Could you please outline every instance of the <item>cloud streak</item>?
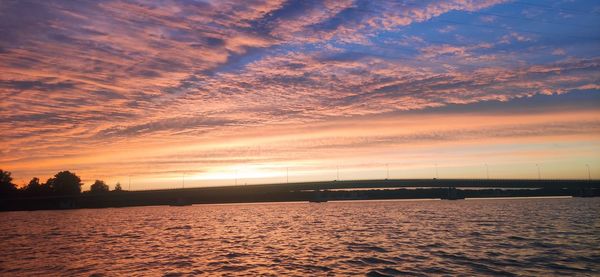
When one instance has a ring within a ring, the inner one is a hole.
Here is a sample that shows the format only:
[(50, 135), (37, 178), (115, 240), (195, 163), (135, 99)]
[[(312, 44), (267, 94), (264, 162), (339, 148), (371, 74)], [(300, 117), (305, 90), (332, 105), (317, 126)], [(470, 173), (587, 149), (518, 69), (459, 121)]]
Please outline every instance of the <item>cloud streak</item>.
[[(374, 116), (420, 110), (425, 112), (446, 106), (475, 107), (468, 105), (498, 100), (506, 102), (541, 94), (598, 93), (600, 89), (600, 58), (597, 54), (599, 33), (580, 26), (592, 26), (598, 22), (593, 18), (556, 17), (557, 10), (537, 9), (535, 18), (522, 17), (532, 9), (516, 10), (501, 0), (389, 1), (231, 1), (129, 1), (75, 2), (57, 1), (3, 1), (0, 8), (0, 115), (2, 166), (10, 168), (14, 162), (33, 158), (52, 161), (57, 156), (80, 156), (94, 148), (117, 147), (123, 151), (137, 144), (191, 144), (227, 134), (285, 126), (303, 127), (339, 119), (360, 120)], [(530, 127), (539, 136), (570, 132), (596, 137), (596, 133), (572, 126), (554, 125), (546, 121)], [(525, 131), (482, 128), (461, 134), (445, 133), (442, 137), (469, 140), (470, 134), (525, 135)], [(374, 138), (370, 141), (390, 142), (436, 139), (436, 134), (414, 135)], [(584, 118), (588, 130), (595, 130), (595, 116)], [(312, 153), (311, 146), (307, 145), (293, 154)], [(593, 1), (576, 2), (581, 7), (593, 6)], [(56, 161), (52, 166), (58, 169), (65, 164)], [(523, 20), (533, 23), (523, 29)]]

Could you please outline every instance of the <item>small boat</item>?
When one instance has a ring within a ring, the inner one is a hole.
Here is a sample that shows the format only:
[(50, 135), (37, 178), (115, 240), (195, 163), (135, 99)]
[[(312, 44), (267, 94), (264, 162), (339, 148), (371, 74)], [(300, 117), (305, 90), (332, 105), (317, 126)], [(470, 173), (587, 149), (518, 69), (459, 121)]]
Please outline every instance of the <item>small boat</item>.
[(441, 197), (442, 200), (463, 200), (466, 198), (463, 196), (450, 196), (446, 197)]
[(329, 201), (326, 199), (312, 199), (310, 200), (309, 201), (309, 202), (314, 203), (323, 203)]
[(170, 204), (170, 206), (191, 206), (192, 204), (191, 202), (183, 198), (178, 198), (175, 202)]
[(323, 192), (320, 190), (316, 190), (314, 196), (312, 199), (309, 199), (309, 202), (314, 203), (323, 203), (328, 201), (326, 197), (323, 196)]
[(581, 197), (585, 198), (590, 197), (594, 197), (596, 196), (594, 193), (593, 189), (590, 187), (586, 187), (582, 188), (579, 188), (573, 196), (574, 197)]
[(441, 199), (444, 200), (461, 200), (465, 199), (464, 195), (458, 193), (458, 190), (454, 187), (448, 187), (448, 190), (447, 195), (442, 195)]

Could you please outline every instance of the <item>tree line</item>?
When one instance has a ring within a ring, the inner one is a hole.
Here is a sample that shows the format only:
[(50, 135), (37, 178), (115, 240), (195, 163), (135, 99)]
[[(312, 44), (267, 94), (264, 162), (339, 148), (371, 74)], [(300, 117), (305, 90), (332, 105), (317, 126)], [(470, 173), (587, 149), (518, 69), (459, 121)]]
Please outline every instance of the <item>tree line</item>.
[[(83, 184), (80, 177), (74, 173), (69, 171), (63, 171), (59, 172), (42, 184), (39, 178), (35, 177), (31, 179), (27, 185), (19, 188), (13, 182), (11, 172), (0, 169), (0, 197), (17, 196), (41, 196), (64, 195), (77, 195), (83, 193), (90, 193), (95, 194), (104, 193), (108, 193), (110, 190), (109, 186), (102, 180), (97, 180), (90, 186), (90, 190), (82, 192), (81, 187)], [(122, 191), (121, 183), (117, 183), (112, 192), (117, 192)]]

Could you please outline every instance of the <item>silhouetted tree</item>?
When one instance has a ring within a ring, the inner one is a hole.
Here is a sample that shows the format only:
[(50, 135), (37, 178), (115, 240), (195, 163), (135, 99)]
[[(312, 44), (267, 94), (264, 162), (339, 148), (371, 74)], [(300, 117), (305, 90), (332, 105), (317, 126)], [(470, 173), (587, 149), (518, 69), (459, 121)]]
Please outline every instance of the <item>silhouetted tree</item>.
[(122, 191), (122, 188), (120, 183), (118, 182), (117, 182), (113, 191)]
[(4, 171), (0, 169), (0, 196), (2, 196), (12, 194), (17, 191), (17, 189), (15, 185), (12, 181), (11, 173), (7, 171)]
[(81, 180), (77, 175), (68, 171), (61, 171), (54, 176), (54, 178), (49, 179), (46, 185), (54, 192), (58, 194), (81, 194), (81, 184), (82, 186)]
[(31, 180), (28, 184), (24, 189), (27, 193), (36, 194), (41, 193), (42, 191), (42, 186), (39, 181), (39, 178), (35, 177), (31, 179)]
[(102, 193), (107, 192), (109, 191), (109, 187), (104, 181), (100, 180), (96, 180), (94, 183), (94, 184), (91, 185), (90, 190), (93, 193)]
[(54, 188), (54, 184), (55, 178), (49, 178), (45, 183), (41, 184), (41, 190), (42, 194), (49, 194), (53, 192)]

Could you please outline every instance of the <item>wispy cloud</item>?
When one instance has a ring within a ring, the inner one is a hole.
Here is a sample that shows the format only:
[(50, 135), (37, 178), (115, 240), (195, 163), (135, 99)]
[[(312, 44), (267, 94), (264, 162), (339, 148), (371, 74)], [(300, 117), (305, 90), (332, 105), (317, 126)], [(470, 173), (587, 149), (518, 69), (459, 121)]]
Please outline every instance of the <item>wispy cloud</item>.
[[(286, 125), (303, 126), (331, 120), (361, 118), (382, 114), (496, 100), (505, 101), (541, 94), (554, 95), (583, 90), (594, 93), (600, 90), (598, 76), (600, 61), (596, 51), (598, 34), (576, 26), (592, 24), (562, 17), (564, 29), (556, 30), (558, 16), (523, 27), (523, 22), (553, 12), (528, 8), (508, 12), (502, 0), (462, 1), (456, 0), (434, 1), (244, 1), (114, 1), (96, 2), (46, 1), (3, 1), (0, 10), (0, 123), (3, 160), (0, 165), (9, 167), (30, 157), (53, 160), (52, 167), (60, 168), (63, 164), (53, 158), (76, 156), (91, 149), (131, 143), (189, 143), (230, 133)], [(561, 130), (540, 123), (532, 127), (550, 136)], [(479, 131), (502, 136), (503, 128)], [(426, 140), (431, 134), (413, 134), (414, 138)], [(587, 118), (588, 127), (594, 129), (594, 118)], [(483, 10), (504, 16), (488, 16)]]

